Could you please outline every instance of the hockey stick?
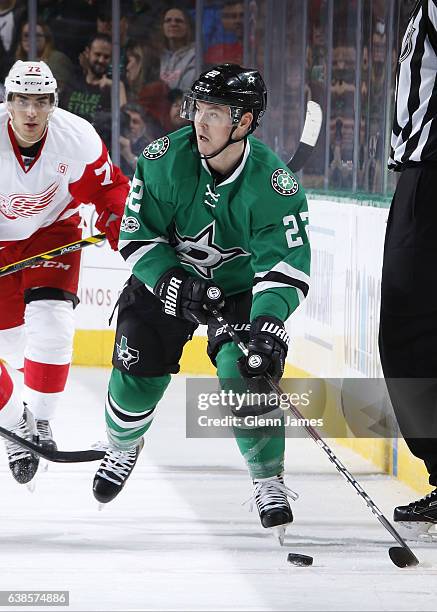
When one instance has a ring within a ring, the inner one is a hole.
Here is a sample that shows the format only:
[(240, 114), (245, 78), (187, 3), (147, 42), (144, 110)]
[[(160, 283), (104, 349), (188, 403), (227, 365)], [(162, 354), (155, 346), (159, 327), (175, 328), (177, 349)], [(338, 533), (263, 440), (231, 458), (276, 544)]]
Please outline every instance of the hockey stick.
[(287, 164), (288, 168), (293, 172), (297, 172), (302, 169), (308, 160), (316, 146), (323, 120), (323, 115), (322, 110), (319, 104), (313, 101), (309, 101), (307, 105), (306, 117), (302, 134), (298, 147), (294, 154)]
[(87, 462), (104, 459), (105, 451), (99, 450), (68, 451), (48, 450), (44, 449), (39, 445), (29, 441), (2, 427), (0, 427), (0, 436), (16, 444), (49, 461), (60, 463), (74, 463)]
[[(410, 567), (418, 565), (419, 561), (403, 539), (365, 491), (314, 428), (309, 424), (304, 426), (306, 430), (315, 442), (327, 455), (329, 459), (340, 473), (354, 488), (383, 526), (401, 546), (400, 547), (394, 546), (389, 549), (389, 555), (393, 563), (399, 567)], [(246, 357), (249, 353), (248, 349), (231, 326), (226, 321), (217, 309), (211, 309), (212, 314), (220, 324), (224, 327), (225, 331)], [(268, 375), (265, 378), (273, 391), (281, 397), (285, 396), (279, 385)], [(303, 419), (303, 416), (294, 404), (288, 401), (288, 407), (294, 416), (298, 419)]]
[(81, 249), (87, 246), (98, 243), (106, 239), (106, 235), (104, 233), (100, 233), (87, 238), (83, 238), (75, 242), (64, 245), (51, 250), (14, 263), (8, 264), (0, 268), (0, 277), (19, 271), (30, 266), (44, 262), (52, 259)]

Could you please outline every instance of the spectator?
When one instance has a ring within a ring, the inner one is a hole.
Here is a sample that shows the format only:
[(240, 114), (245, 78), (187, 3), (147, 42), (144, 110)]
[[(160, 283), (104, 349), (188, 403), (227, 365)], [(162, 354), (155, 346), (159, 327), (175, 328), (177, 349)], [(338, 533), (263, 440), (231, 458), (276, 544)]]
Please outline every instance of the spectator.
[(180, 128), (190, 124), (190, 122), (180, 116), (180, 112), (182, 103), (183, 96), (184, 94), (182, 90), (176, 88), (169, 91), (168, 98), (170, 103), (169, 120), (170, 126), (170, 130), (173, 131), (180, 129)]
[(138, 98), (144, 85), (159, 80), (159, 52), (156, 47), (152, 42), (145, 42), (137, 40), (132, 40), (127, 44), (126, 51), (126, 72), (127, 96), (129, 101)]
[[(112, 11), (111, 6), (107, 5), (103, 5), (98, 9), (97, 14), (97, 32), (100, 33), (107, 34), (108, 36), (112, 36)], [(120, 15), (120, 44), (122, 48), (125, 47), (128, 41), (128, 15)]]
[(127, 97), (128, 101), (140, 104), (143, 108), (146, 114), (151, 117), (162, 126), (165, 132), (170, 129), (169, 119), (170, 103), (168, 99), (168, 88), (166, 84), (159, 79), (159, 52), (156, 45), (152, 41), (146, 44), (136, 41), (130, 41), (126, 48), (126, 56), (127, 60), (126, 71)]
[(145, 32), (153, 31), (160, 19), (163, 9), (162, 2), (155, 2), (152, 0), (134, 0), (130, 13), (128, 30), (129, 38), (139, 39), (143, 37)]
[[(111, 38), (112, 38), (112, 9), (110, 4), (103, 4), (98, 8), (97, 15), (97, 33), (101, 34), (105, 34)], [(128, 14), (121, 14), (120, 19), (120, 76), (124, 81), (126, 66), (126, 46), (128, 42)], [(110, 64), (109, 73), (112, 74), (112, 67)]]
[(233, 63), (241, 65), (243, 61), (244, 12), (244, 3), (233, 0), (224, 2), (221, 14), (220, 27), (212, 36), (209, 40), (209, 46), (204, 58), (206, 64), (211, 65), (219, 63)]
[[(74, 67), (70, 59), (63, 53), (54, 48), (54, 40), (50, 28), (44, 23), (38, 20), (36, 28), (36, 44), (37, 60), (42, 60), (50, 67), (55, 78), (58, 84), (58, 89), (61, 93), (66, 84), (72, 81), (74, 74)], [(29, 23), (24, 23), (21, 29), (20, 39), (15, 56), (17, 60), (27, 61), (30, 48), (30, 44)]]
[(19, 6), (19, 3), (15, 0), (0, 0), (0, 81), (3, 82), (10, 68), (14, 61), (14, 55), (17, 43), (19, 29), (25, 15), (25, 10), (23, 6)]
[[(108, 78), (107, 73), (110, 64), (112, 52), (112, 43), (110, 37), (105, 34), (95, 34), (85, 50), (86, 68), (85, 75), (78, 74), (75, 81), (66, 87), (60, 101), (61, 107), (86, 119), (95, 127), (106, 144), (110, 144), (111, 122), (111, 87), (112, 81)], [(120, 107), (126, 103), (126, 92), (122, 81), (120, 87)]]
[(331, 87), (331, 114), (330, 121), (331, 139), (329, 177), (329, 187), (339, 189), (352, 189), (352, 174), (354, 154), (354, 134), (355, 114), (354, 110), (355, 88), (355, 74), (356, 48), (351, 42), (352, 35), (348, 31), (341, 31), (334, 39)]
[(97, 14), (97, 7), (94, 2), (87, 0), (47, 0), (38, 0), (38, 15), (52, 30), (55, 42), (55, 46), (57, 50), (61, 51), (69, 57), (74, 64), (77, 63), (79, 55), (86, 45), (90, 38), (96, 32)]
[(121, 112), (120, 147), (121, 160), (120, 167), (123, 168), (123, 173), (132, 178), (139, 156), (148, 144), (163, 135), (162, 127), (146, 114), (144, 110), (139, 104), (129, 103), (122, 107)]
[(193, 30), (190, 17), (187, 12), (179, 8), (169, 8), (164, 14), (162, 26), (163, 28), (164, 44), (165, 48), (161, 54), (160, 71), (160, 78), (167, 84), (170, 89), (174, 88), (178, 88), (184, 91), (190, 87), (195, 77), (195, 46), (193, 40)]

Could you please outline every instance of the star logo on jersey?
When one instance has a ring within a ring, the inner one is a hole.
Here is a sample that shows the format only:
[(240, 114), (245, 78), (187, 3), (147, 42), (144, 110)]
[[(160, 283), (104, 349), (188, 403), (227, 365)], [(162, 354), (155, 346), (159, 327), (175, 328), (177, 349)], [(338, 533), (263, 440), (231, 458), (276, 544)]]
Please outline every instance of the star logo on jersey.
[(196, 272), (205, 278), (212, 279), (214, 270), (220, 267), (227, 262), (239, 257), (245, 257), (251, 255), (240, 247), (236, 247), (225, 249), (221, 248), (215, 241), (215, 220), (211, 224), (204, 228), (194, 237), (180, 235), (175, 228), (175, 236), (176, 244), (175, 249), (181, 261), (193, 267)]
[(271, 184), (274, 190), (280, 194), (286, 196), (292, 196), (296, 194), (299, 189), (298, 183), (294, 177), (285, 169), (280, 168), (273, 172), (271, 179)]
[(126, 337), (122, 335), (121, 339), (120, 344), (116, 343), (117, 354), (117, 358), (122, 362), (124, 367), (129, 370), (130, 366), (138, 362), (139, 360), (139, 351), (128, 346)]
[(27, 218), (39, 214), (52, 203), (54, 199), (59, 186), (58, 184), (53, 183), (42, 192), (35, 194), (14, 194), (7, 196), (0, 193), (0, 212), (8, 219)]
[(143, 151), (143, 156), (147, 159), (153, 160), (161, 157), (165, 155), (168, 150), (170, 146), (170, 142), (169, 137), (165, 136), (158, 139), (149, 144)]

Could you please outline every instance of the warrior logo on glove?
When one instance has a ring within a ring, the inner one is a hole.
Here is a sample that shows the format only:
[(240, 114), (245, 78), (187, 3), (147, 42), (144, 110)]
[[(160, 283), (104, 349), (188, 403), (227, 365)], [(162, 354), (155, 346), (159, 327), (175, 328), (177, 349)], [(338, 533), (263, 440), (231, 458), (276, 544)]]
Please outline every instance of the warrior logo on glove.
[(259, 316), (251, 323), (250, 338), (248, 345), (248, 355), (240, 358), (238, 362), (238, 366), (241, 374), (244, 378), (253, 378), (261, 376), (269, 375), (276, 380), (280, 379), (284, 370), (285, 360), (287, 353), (290, 340), (282, 321), (274, 317), (264, 316)]

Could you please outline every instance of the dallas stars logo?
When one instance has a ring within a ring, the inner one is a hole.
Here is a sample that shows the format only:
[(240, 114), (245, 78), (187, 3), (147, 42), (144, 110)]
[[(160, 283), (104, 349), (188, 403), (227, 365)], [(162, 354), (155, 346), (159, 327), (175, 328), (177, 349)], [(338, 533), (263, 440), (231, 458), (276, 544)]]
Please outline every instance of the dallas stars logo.
[(271, 184), (274, 190), (282, 195), (287, 196), (291, 196), (296, 194), (299, 188), (299, 186), (297, 182), (291, 174), (285, 169), (279, 168), (272, 175), (271, 180)]
[(147, 146), (143, 152), (143, 156), (147, 159), (153, 160), (162, 157), (168, 150), (170, 146), (170, 142), (169, 137), (165, 136), (154, 141)]
[(128, 346), (126, 337), (122, 336), (120, 344), (116, 344), (117, 354), (117, 358), (122, 361), (125, 368), (129, 370), (130, 366), (138, 362), (139, 360), (139, 351)]
[(190, 265), (202, 276), (208, 279), (213, 279), (213, 271), (221, 266), (225, 263), (238, 257), (250, 256), (250, 254), (239, 247), (224, 249), (215, 243), (215, 220), (211, 224), (204, 228), (194, 237), (180, 235), (175, 228), (176, 251), (182, 262)]

